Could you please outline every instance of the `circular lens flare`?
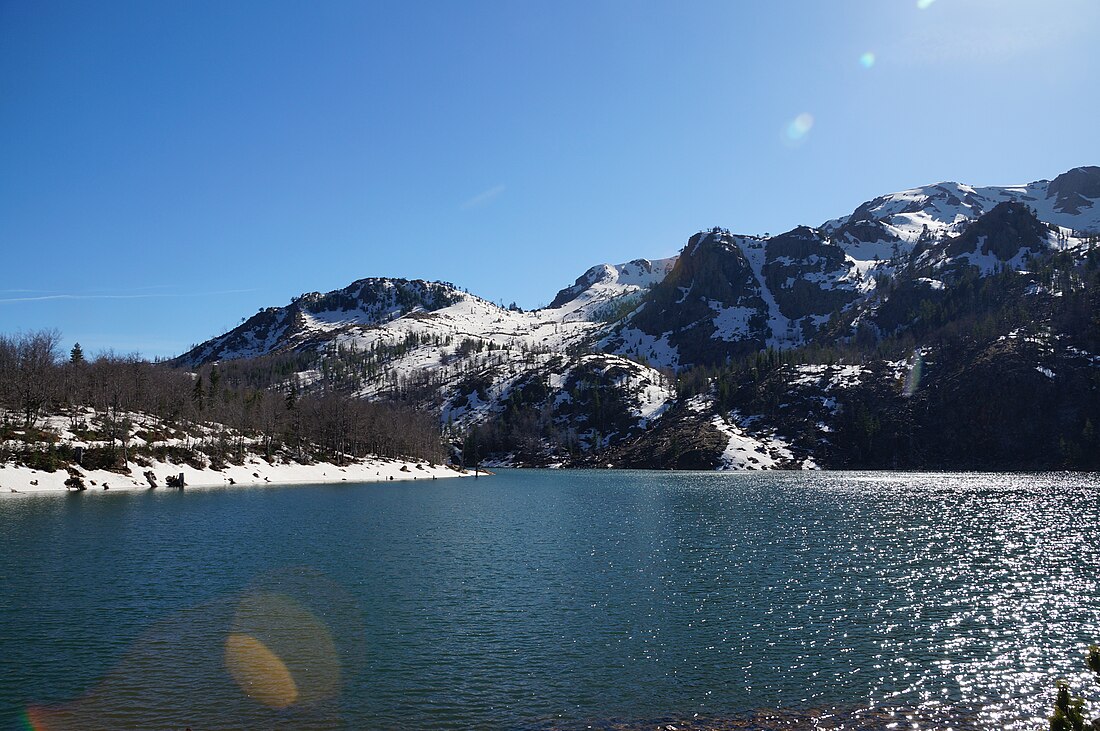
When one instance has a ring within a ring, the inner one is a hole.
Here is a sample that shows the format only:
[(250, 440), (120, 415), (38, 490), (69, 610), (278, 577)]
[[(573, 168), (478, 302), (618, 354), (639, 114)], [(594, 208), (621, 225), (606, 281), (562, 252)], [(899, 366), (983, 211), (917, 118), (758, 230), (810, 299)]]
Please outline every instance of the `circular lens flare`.
[(870, 69), (875, 65), (876, 58), (873, 52), (867, 51), (860, 56), (859, 62), (863, 68)]
[(340, 688), (340, 658), (328, 627), (304, 605), (288, 595), (269, 592), (258, 592), (244, 595), (237, 606), (225, 651), (226, 664), (237, 683), (247, 695), (273, 708), (282, 708), (295, 703), (305, 703), (338, 696)]
[(299, 694), (297, 686), (286, 664), (261, 641), (247, 634), (233, 633), (228, 636), (225, 645), (225, 659), (226, 665), (237, 684), (246, 695), (272, 708), (280, 709), (288, 707), (297, 701)]
[(923, 10), (929, 8), (936, 0), (917, 0), (917, 8)]
[(784, 131), (784, 140), (790, 146), (797, 146), (803, 143), (814, 124), (814, 119), (812, 115), (808, 113), (801, 113), (787, 125)]

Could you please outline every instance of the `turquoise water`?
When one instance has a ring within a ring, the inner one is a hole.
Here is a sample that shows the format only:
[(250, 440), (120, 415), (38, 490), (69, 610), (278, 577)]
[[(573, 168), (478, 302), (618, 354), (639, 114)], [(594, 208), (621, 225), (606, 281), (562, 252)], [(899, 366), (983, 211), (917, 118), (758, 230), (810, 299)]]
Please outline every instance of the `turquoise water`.
[(1085, 475), (942, 475), (886, 473), (726, 474), (516, 470), (485, 479), (386, 484), (18, 496), (0, 500), (0, 729), (36, 726), (51, 729), (411, 728), (416, 729), (650, 727), (654, 719), (738, 720), (775, 707), (794, 717), (887, 708), (926, 726), (1043, 728), (1058, 676), (1100, 692), (1083, 670), (1083, 648), (1100, 640), (1100, 479)]

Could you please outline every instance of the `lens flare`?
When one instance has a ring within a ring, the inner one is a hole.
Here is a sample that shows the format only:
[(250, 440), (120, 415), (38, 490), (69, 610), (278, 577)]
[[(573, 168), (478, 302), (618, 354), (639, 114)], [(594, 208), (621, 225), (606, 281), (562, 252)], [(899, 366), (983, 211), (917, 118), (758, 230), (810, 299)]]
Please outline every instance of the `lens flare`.
[(859, 62), (864, 68), (869, 69), (875, 65), (876, 58), (873, 52), (867, 51), (860, 56)]
[(917, 8), (923, 10), (929, 8), (936, 0), (917, 0)]
[(298, 701), (299, 691), (293, 677), (283, 660), (262, 642), (251, 635), (235, 633), (229, 635), (225, 644), (225, 661), (231, 675), (245, 694), (269, 707), (280, 709), (288, 707)]
[(258, 592), (244, 595), (238, 604), (231, 631), (225, 643), (225, 657), (226, 665), (237, 684), (248, 696), (272, 708), (285, 708), (289, 705), (336, 697), (340, 688), (340, 671), (339, 654), (327, 626), (307, 608), (292, 597), (280, 593)]
[[(226, 718), (250, 718), (247, 728), (279, 728), (284, 720), (294, 719), (286, 728), (318, 729), (339, 728), (342, 669), (364, 667), (365, 645), (361, 611), (348, 591), (309, 567), (290, 567), (260, 576), (240, 595), (223, 597), (156, 622), (129, 645), (123, 657), (82, 696), (57, 705), (27, 705), (20, 720), (25, 731), (52, 731), (64, 729), (170, 728), (223, 728)], [(119, 718), (131, 719), (133, 723), (119, 724)]]
[(47, 731), (46, 727), (40, 718), (40, 714), (34, 707), (28, 707), (21, 719), (22, 724), (20, 728), (23, 731)]
[(808, 113), (801, 113), (787, 125), (784, 131), (783, 137), (785, 142), (790, 146), (798, 146), (804, 142), (814, 123), (814, 119), (812, 115)]
[(903, 392), (905, 397), (910, 397), (914, 395), (919, 388), (922, 375), (923, 365), (922, 353), (918, 349), (914, 351), (909, 370), (906, 376)]

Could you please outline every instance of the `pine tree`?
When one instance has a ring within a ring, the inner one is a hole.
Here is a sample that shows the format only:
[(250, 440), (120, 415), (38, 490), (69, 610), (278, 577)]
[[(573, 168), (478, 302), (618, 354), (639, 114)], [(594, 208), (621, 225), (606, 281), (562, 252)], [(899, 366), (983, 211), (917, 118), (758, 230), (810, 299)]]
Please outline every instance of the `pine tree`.
[(204, 395), (203, 379), (200, 375), (195, 381), (191, 396), (196, 412), (201, 413), (204, 411)]
[(211, 369), (209, 375), (210, 384), (209, 385), (209, 401), (212, 405), (216, 400), (218, 396), (218, 391), (221, 379), (221, 375), (216, 364)]
[(85, 357), (81, 346), (78, 341), (74, 345), (70, 352), (70, 363), (75, 365), (85, 363)]

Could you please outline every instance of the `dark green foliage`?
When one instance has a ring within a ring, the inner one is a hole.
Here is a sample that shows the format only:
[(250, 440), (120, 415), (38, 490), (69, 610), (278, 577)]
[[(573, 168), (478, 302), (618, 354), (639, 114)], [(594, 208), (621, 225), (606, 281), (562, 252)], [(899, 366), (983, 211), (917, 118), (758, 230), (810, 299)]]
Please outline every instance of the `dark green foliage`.
[(456, 392), (461, 396), (466, 396), (475, 395), (482, 401), (489, 401), (489, 390), (494, 382), (491, 373), (484, 371), (483, 372), (471, 373), (460, 382), (456, 387)]
[(197, 376), (191, 394), (191, 399), (194, 410), (199, 414), (203, 413), (205, 409), (206, 397), (202, 376)]
[(56, 446), (51, 445), (42, 451), (36, 450), (25, 450), (16, 456), (17, 461), (29, 468), (49, 473), (55, 472), (65, 466), (65, 460)]
[(151, 447), (146, 450), (140, 450), (139, 454), (146, 454), (158, 461), (186, 465), (198, 469), (202, 469), (207, 465), (202, 452), (196, 449), (192, 449), (180, 446), (171, 446), (162, 444)]
[(578, 459), (578, 463), (603, 467), (611, 458), (618, 467), (646, 469), (680, 469), (713, 470), (719, 465), (719, 456), (724, 450), (730, 439), (705, 419), (699, 420), (699, 416), (681, 404), (675, 407), (661, 420), (659, 429), (645, 432), (616, 446), (610, 454), (604, 453)]
[(467, 432), (463, 439), (462, 448), (462, 465), (467, 468), (471, 468), (479, 466), (482, 459), (482, 453), (481, 440), (478, 429), (474, 429)]
[(1015, 257), (1021, 248), (1039, 251), (1048, 229), (1025, 204), (1017, 202), (1002, 202), (968, 226), (965, 232), (947, 244), (946, 252), (950, 257), (974, 251), (981, 245), (981, 253), (994, 255), (1003, 262)]
[(105, 470), (116, 471), (124, 467), (124, 463), (121, 458), (121, 451), (113, 447), (99, 447), (93, 448), (85, 449), (80, 464), (84, 468), (88, 470)]
[[(996, 469), (1100, 469), (1100, 370), (1088, 354), (1100, 353), (1100, 266), (1059, 253), (1032, 259), (1027, 273), (1005, 270), (983, 277), (971, 266), (940, 273), (947, 286), (934, 290), (918, 278), (934, 272), (914, 268), (881, 287), (874, 311), (864, 313), (863, 324), (854, 334), (838, 314), (816, 344), (788, 351), (763, 350), (719, 366), (694, 368), (679, 375), (680, 398), (706, 393), (714, 399), (716, 412), (756, 415), (824, 466), (837, 468)], [(859, 383), (829, 388), (827, 376), (818, 384), (791, 385), (800, 378), (799, 364), (860, 364)], [(886, 360), (911, 362), (915, 350), (923, 350), (923, 378), (911, 392)]]
[[(1100, 717), (1090, 720), (1086, 718), (1084, 709), (1085, 703), (1084, 698), (1071, 696), (1068, 685), (1065, 681), (1058, 681), (1056, 699), (1053, 713), (1050, 719), (1049, 731), (1095, 731), (1100, 730)], [(1092, 671), (1100, 676), (1100, 646), (1091, 645), (1086, 663)]]
[[(617, 444), (638, 430), (638, 419), (631, 410), (633, 389), (649, 386), (644, 371), (619, 357), (592, 354), (580, 356), (571, 361), (561, 357), (549, 359), (542, 368), (522, 372), (506, 387), (504, 395), (497, 398), (490, 418), (468, 431), (476, 436), (482, 455), (512, 456), (529, 465), (580, 459), (582, 452), (598, 453), (607, 446)], [(479, 373), (463, 382), (457, 389), (458, 396), (452, 403), (453, 409), (468, 406), (474, 395), (471, 385), (489, 377), (487, 373)], [(560, 390), (550, 387), (551, 378), (562, 378)]]
[(52, 443), (58, 440), (56, 435), (36, 427), (26, 427), (18, 426), (8, 423), (4, 423), (0, 425), (0, 441), (9, 441), (29, 443)]

